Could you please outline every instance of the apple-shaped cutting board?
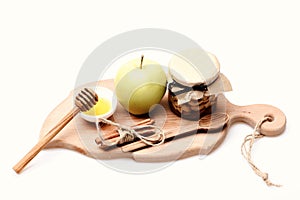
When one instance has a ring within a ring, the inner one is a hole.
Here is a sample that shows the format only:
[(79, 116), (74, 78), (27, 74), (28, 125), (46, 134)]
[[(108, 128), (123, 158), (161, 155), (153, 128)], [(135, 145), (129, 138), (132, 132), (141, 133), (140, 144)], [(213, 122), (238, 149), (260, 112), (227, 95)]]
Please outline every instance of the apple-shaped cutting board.
[[(172, 161), (200, 154), (207, 155), (219, 146), (225, 137), (230, 126), (235, 122), (244, 122), (253, 127), (266, 116), (272, 117), (272, 121), (268, 121), (261, 126), (260, 132), (267, 136), (275, 136), (280, 134), (285, 130), (286, 118), (283, 112), (273, 106), (260, 104), (245, 106), (237, 106), (232, 104), (226, 99), (224, 95), (219, 95), (217, 102), (214, 106), (214, 113), (226, 113), (229, 118), (226, 123), (220, 125), (220, 128), (216, 131), (201, 132), (202, 129), (197, 121), (191, 121), (185, 120), (175, 115), (170, 109), (168, 103), (168, 97), (166, 93), (160, 105), (156, 106), (149, 114), (151, 118), (155, 120), (156, 125), (162, 128), (167, 135), (171, 133), (174, 137), (167, 139), (164, 144), (157, 146), (148, 146), (130, 151), (130, 144), (124, 146), (106, 149), (101, 148), (96, 144), (95, 140), (98, 136), (98, 132), (94, 123), (87, 122), (78, 115), (45, 147), (48, 148), (64, 148), (76, 151), (88, 156), (98, 159), (106, 159), (131, 158), (140, 162), (161, 162)], [(52, 111), (46, 119), (40, 133), (41, 138), (53, 127), (54, 127), (64, 114), (73, 108), (73, 92)], [(146, 118), (138, 117), (131, 115), (120, 105), (118, 105), (115, 113), (110, 119), (124, 125), (132, 125)], [(86, 86), (95, 87), (95, 85), (108, 88), (114, 90), (113, 80), (103, 80), (97, 83), (87, 84)], [(116, 129), (111, 126), (105, 125), (101, 127), (102, 134), (109, 134)]]

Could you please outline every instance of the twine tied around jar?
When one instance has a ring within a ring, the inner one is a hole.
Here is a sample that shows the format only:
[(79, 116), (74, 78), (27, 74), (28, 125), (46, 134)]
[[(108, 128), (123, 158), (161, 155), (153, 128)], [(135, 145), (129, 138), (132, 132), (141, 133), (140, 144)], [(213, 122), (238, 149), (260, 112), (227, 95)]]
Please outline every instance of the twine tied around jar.
[(253, 162), (251, 154), (253, 145), (256, 139), (259, 139), (264, 137), (264, 135), (258, 132), (262, 124), (268, 121), (272, 121), (272, 118), (267, 116), (265, 117), (257, 123), (252, 134), (246, 136), (241, 146), (241, 152), (243, 156), (247, 161), (249, 165), (250, 165), (252, 169), (258, 176), (262, 178), (265, 183), (269, 186), (281, 187), (282, 185), (272, 183), (269, 179), (268, 174), (269, 173), (263, 172), (261, 171)]
[(172, 95), (177, 97), (178, 101), (178, 104), (181, 105), (191, 101), (193, 99), (195, 100), (202, 99), (204, 95), (204, 93), (208, 91), (207, 86), (206, 84), (195, 85), (191, 87), (183, 85), (179, 83), (174, 80), (173, 82), (169, 83), (168, 87), (171, 89), (169, 90), (172, 94)]

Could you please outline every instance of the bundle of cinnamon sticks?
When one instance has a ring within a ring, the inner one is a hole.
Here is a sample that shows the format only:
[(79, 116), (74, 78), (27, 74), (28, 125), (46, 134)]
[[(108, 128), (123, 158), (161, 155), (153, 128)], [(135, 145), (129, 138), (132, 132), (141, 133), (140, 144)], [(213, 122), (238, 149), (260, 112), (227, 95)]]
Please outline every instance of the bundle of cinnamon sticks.
[[(183, 128), (179, 126), (180, 127), (174, 127), (174, 130), (170, 130), (165, 133), (165, 141), (167, 142), (176, 139), (188, 136), (192, 134), (203, 133), (216, 133), (224, 129), (227, 125), (229, 120), (229, 116), (225, 113), (216, 113), (203, 116), (198, 122), (193, 121), (189, 121)], [(109, 150), (116, 147), (121, 147), (123, 152), (132, 152), (144, 148), (148, 146), (147, 144), (139, 140), (134, 140), (134, 141), (107, 148), (103, 146), (105, 150)], [(140, 128), (139, 126), (144, 125), (152, 125), (156, 122), (152, 119), (148, 118), (137, 123), (131, 126), (134, 130), (138, 130), (139, 132), (145, 136), (151, 136), (155, 133), (151, 130)], [(102, 137), (106, 141), (104, 142), (113, 143), (119, 139), (120, 135), (116, 128), (114, 130), (104, 133)], [(101, 146), (103, 142), (99, 136), (95, 140), (96, 144)]]

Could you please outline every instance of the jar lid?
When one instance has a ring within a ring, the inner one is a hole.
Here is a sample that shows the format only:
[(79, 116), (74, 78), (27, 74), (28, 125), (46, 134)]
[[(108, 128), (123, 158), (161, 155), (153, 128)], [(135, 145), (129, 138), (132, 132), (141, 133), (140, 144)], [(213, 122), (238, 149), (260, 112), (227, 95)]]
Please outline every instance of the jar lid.
[(216, 58), (211, 54), (204, 51), (200, 49), (191, 49), (186, 51), (172, 57), (169, 63), (169, 74), (173, 80), (183, 85), (188, 86), (200, 85), (202, 84), (209, 85), (215, 81), (218, 78), (220, 70), (220, 66)]

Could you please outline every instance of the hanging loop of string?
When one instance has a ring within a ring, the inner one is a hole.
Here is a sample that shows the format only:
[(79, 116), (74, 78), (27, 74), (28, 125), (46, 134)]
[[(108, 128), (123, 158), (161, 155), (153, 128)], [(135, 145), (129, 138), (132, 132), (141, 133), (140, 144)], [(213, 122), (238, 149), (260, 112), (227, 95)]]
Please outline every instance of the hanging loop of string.
[(269, 179), (268, 174), (269, 173), (262, 172), (254, 163), (251, 156), (252, 148), (255, 140), (264, 137), (264, 135), (258, 132), (263, 123), (267, 122), (268, 121), (272, 121), (272, 118), (267, 116), (265, 117), (257, 123), (252, 134), (246, 136), (243, 143), (242, 144), (241, 148), (241, 152), (243, 156), (256, 174), (262, 178), (265, 183), (269, 186), (281, 187), (281, 185), (272, 183)]
[[(117, 127), (118, 128), (118, 132), (120, 136), (117, 140), (113, 142), (109, 142), (104, 139), (99, 128), (97, 124), (97, 130), (99, 134), (99, 137), (101, 140), (102, 145), (107, 146), (111, 146), (119, 144), (121, 144), (134, 141), (136, 138), (140, 140), (146, 144), (152, 146), (157, 146), (163, 144), (165, 140), (165, 134), (163, 130), (159, 127), (154, 125), (142, 125), (138, 126), (138, 130), (131, 127), (122, 125), (120, 124), (104, 118), (100, 118), (100, 122)], [(144, 136), (138, 132), (139, 129), (150, 129), (155, 133), (150, 136)]]

